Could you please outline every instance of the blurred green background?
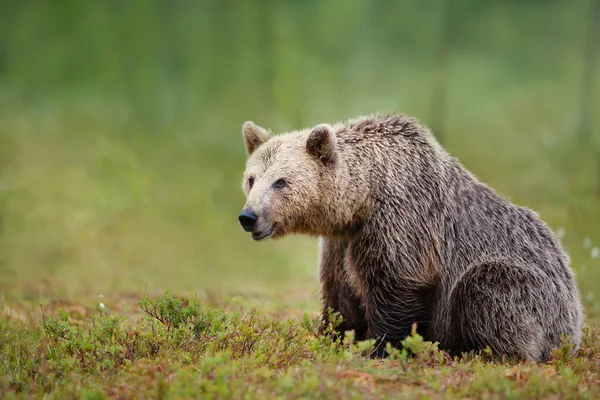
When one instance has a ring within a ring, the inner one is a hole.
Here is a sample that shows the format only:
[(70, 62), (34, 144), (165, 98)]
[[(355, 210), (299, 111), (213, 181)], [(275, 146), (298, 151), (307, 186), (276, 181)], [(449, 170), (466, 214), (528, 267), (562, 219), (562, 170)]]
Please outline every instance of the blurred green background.
[(316, 296), (317, 240), (297, 236), (258, 244), (240, 229), (237, 216), (244, 202), (240, 187), (245, 158), (240, 125), (248, 119), (279, 132), (374, 112), (395, 111), (413, 115), (433, 129), (444, 145), (480, 178), (517, 203), (535, 209), (558, 232), (571, 256), (586, 304), (592, 312), (600, 312), (600, 151), (600, 79), (598, 9), (591, 0), (422, 0), (278, 0), (178, 0), (19, 1), (1, 0), (0, 5), (0, 289), (9, 296), (77, 295), (162, 290), (190, 292), (211, 288), (218, 290), (265, 290), (299, 286)]

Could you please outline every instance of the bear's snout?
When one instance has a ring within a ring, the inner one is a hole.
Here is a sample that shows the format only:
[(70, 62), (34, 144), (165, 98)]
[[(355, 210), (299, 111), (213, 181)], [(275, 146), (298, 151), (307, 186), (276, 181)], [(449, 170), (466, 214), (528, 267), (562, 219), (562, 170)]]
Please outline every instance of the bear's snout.
[(258, 218), (258, 217), (253, 211), (249, 210), (244, 210), (240, 213), (239, 218), (239, 220), (241, 225), (246, 232), (251, 232), (254, 228), (257, 222)]

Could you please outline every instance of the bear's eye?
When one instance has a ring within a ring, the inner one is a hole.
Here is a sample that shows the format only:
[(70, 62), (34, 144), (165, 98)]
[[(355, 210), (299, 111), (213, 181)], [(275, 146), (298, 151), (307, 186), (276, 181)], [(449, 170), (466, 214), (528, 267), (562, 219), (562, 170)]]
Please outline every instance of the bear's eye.
[(281, 178), (274, 182), (273, 187), (279, 189), (283, 188), (287, 186), (287, 183), (285, 179)]
[(254, 177), (250, 177), (248, 180), (248, 184), (250, 189), (253, 187), (254, 181)]

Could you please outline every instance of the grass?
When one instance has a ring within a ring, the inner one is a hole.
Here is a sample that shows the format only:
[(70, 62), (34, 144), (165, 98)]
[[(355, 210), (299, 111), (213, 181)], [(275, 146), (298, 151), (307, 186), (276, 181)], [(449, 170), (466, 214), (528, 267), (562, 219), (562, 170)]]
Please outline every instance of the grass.
[(404, 351), (394, 351), (388, 360), (369, 360), (373, 342), (352, 343), (351, 334), (339, 341), (317, 333), (319, 319), (312, 311), (295, 316), (292, 309), (275, 311), (248, 306), (242, 297), (181, 297), (167, 293), (158, 296), (124, 297), (111, 299), (97, 299), (94, 303), (49, 303), (27, 306), (22, 303), (3, 302), (0, 323), (0, 390), (6, 398), (234, 398), (239, 399), (306, 398), (597, 398), (600, 394), (600, 329), (586, 326), (582, 348), (572, 357), (568, 345), (556, 350), (551, 361), (544, 364), (512, 363), (495, 363), (491, 354), (468, 354), (454, 359), (414, 333), (404, 341)]

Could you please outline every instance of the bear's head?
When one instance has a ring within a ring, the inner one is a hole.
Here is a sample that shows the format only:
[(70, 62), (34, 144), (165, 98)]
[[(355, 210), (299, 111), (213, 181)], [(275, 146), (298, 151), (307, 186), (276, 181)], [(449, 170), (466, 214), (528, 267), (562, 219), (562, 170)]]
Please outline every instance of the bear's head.
[(243, 180), (242, 188), (246, 197), (246, 202), (239, 216), (239, 220), (244, 230), (252, 233), (253, 240), (281, 237), (289, 233), (318, 234), (328, 212), (324, 209), (323, 199), (331, 199), (331, 192), (334, 186), (338, 161), (338, 153), (336, 136), (333, 126), (322, 124), (308, 130), (297, 131), (275, 136), (265, 129), (249, 121), (243, 124), (242, 132), (248, 158)]

